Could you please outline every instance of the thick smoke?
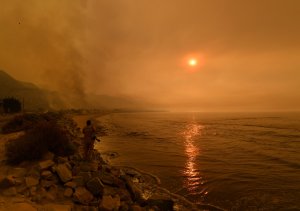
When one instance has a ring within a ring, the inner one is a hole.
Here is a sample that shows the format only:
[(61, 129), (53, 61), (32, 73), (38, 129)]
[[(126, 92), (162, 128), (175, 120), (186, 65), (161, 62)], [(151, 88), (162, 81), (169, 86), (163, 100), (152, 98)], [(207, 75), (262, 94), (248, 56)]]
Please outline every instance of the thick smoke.
[(0, 43), (1, 48), (0, 55), (0, 63), (1, 67), (17, 78), (26, 81), (33, 82), (47, 89), (58, 91), (66, 106), (71, 107), (85, 106), (84, 75), (84, 60), (81, 50), (85, 40), (84, 36), (85, 32), (85, 10), (86, 6), (84, 2), (80, 0), (69, 0), (63, 1), (57, 0), (45, 1), (29, 0), (25, 2), (21, 0), (4, 1), (1, 6), (0, 19), (1, 32)]
[[(170, 108), (204, 110), (254, 110), (285, 109), (295, 110), (300, 108), (299, 83), (300, 30), (298, 26), (300, 18), (300, 2), (292, 0), (283, 1), (263, 0), (244, 1), (236, 0), (155, 0), (151, 1), (131, 0), (51, 0), (47, 1), (33, 0), (11, 0), (2, 3), (0, 15), (0, 68), (6, 70), (16, 78), (26, 81), (30, 81), (49, 89), (59, 91), (69, 106), (85, 106), (90, 102), (85, 97), (90, 93), (143, 100), (161, 108)], [(206, 63), (199, 70), (191, 74), (182, 67), (182, 59), (191, 54), (202, 54)]]

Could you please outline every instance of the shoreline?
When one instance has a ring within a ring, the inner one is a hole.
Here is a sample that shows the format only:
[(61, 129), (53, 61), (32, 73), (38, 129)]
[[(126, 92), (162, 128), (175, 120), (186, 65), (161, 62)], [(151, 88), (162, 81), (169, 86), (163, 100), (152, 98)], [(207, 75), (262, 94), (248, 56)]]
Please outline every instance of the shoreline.
[[(177, 207), (176, 210), (203, 210), (201, 209), (208, 210), (219, 211), (223, 211), (225, 210), (221, 208), (210, 204), (196, 204), (188, 200), (188, 199), (181, 195), (174, 193), (173, 193), (166, 188), (165, 188), (161, 186), (161, 182), (159, 177), (143, 170), (130, 166), (120, 166), (115, 164), (112, 166), (114, 166), (121, 169), (132, 169), (135, 171), (139, 172), (140, 174), (147, 175), (151, 177), (156, 181), (155, 187), (163, 196), (163, 192), (164, 193), (168, 195), (172, 197), (171, 198), (181, 202), (181, 207)], [(120, 155), (117, 155), (117, 157), (113, 151), (114, 150), (107, 152), (99, 152), (105, 161), (107, 161), (110, 165), (110, 160), (115, 159)], [(104, 115), (96, 115), (89, 118), (94, 122), (95, 127), (98, 127), (99, 122), (98, 118), (100, 118)], [(111, 114), (110, 113), (106, 114), (105, 115), (107, 115)], [(114, 154), (111, 157), (110, 154)], [(105, 155), (106, 153), (110, 155)], [(187, 207), (182, 207), (185, 205)]]
[(172, 193), (160, 185), (160, 181), (158, 177), (147, 172), (131, 167), (112, 165), (104, 160), (104, 156), (94, 149), (94, 155), (92, 161), (86, 161), (82, 159), (82, 128), (88, 118), (97, 123), (96, 119), (108, 113), (101, 114), (86, 114), (82, 115), (74, 114), (67, 114), (63, 115), (62, 119), (57, 119), (60, 127), (68, 131), (72, 137), (72, 141), (77, 147), (75, 154), (68, 156), (62, 157), (49, 152), (42, 157), (44, 158), (34, 161), (26, 161), (14, 166), (5, 163), (4, 150), (5, 143), (23, 134), (25, 132), (20, 132), (1, 135), (0, 152), (3, 157), (0, 164), (0, 210), (28, 210), (32, 211), (55, 210), (71, 211), (92, 210), (154, 211), (165, 210), (176, 210), (180, 211), (199, 210), (223, 210), (213, 206), (207, 205), (198, 205), (191, 202), (182, 196)]

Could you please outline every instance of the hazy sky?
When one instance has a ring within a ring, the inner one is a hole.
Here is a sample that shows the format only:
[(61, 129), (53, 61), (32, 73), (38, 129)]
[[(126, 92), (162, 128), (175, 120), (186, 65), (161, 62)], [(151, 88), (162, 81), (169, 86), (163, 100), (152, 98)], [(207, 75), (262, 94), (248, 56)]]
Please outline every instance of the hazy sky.
[[(199, 110), (280, 110), (285, 109), (300, 110), (300, 0), (294, 0), (205, 0), (53, 0), (5, 0), (1, 2), (0, 15), (0, 68), (18, 79), (32, 82), (44, 87), (69, 93), (80, 98), (86, 93), (93, 93), (117, 96), (127, 96), (152, 102), (159, 107)], [(194, 56), (201, 64), (193, 68), (188, 66), (187, 61)]]

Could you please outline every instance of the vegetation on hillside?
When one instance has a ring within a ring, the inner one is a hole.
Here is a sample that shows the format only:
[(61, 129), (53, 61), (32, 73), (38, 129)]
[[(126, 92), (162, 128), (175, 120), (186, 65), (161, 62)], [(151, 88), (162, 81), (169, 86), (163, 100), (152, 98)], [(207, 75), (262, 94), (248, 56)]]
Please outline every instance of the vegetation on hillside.
[(7, 98), (4, 98), (2, 101), (2, 105), (4, 113), (17, 113), (21, 111), (22, 109), (22, 104), (18, 99), (11, 97)]
[(46, 113), (29, 113), (16, 116), (13, 118), (2, 127), (2, 133), (9, 133), (13, 132), (24, 131), (24, 134), (17, 138), (6, 143), (5, 150), (8, 163), (15, 164), (28, 160), (37, 160), (43, 157), (48, 152), (54, 153), (55, 155), (64, 156), (70, 155), (74, 153), (76, 148), (73, 141), (77, 130), (77, 124), (70, 119), (65, 117), (62, 112), (48, 112)]

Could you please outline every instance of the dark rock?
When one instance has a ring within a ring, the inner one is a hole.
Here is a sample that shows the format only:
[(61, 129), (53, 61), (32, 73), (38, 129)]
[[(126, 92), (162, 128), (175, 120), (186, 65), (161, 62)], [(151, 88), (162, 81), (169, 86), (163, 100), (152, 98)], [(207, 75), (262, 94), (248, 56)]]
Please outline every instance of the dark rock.
[(129, 206), (126, 202), (122, 201), (121, 200), (121, 204), (119, 210), (120, 211), (128, 211), (129, 210)]
[(104, 192), (103, 191), (104, 186), (101, 181), (98, 177), (93, 177), (95, 178), (90, 179), (86, 184), (87, 189), (94, 195), (98, 195)]
[(4, 177), (0, 178), (0, 189), (3, 189), (11, 187), (15, 185), (16, 183), (15, 178), (12, 176), (11, 175)]
[(46, 188), (48, 188), (54, 185), (56, 182), (52, 180), (41, 180), (41, 187)]
[(114, 176), (111, 174), (105, 173), (100, 174), (100, 178), (103, 183), (104, 184), (117, 187), (125, 187), (125, 185), (124, 181), (123, 181), (115, 176)]
[(72, 181), (76, 184), (77, 188), (79, 186), (84, 186), (85, 185), (85, 181), (83, 177), (81, 176), (74, 176)]
[(48, 152), (43, 156), (43, 160), (53, 160), (55, 156), (53, 153), (49, 152)]
[(171, 211), (175, 210), (173, 208), (174, 205), (174, 202), (172, 200), (166, 199), (150, 199), (146, 201), (147, 206), (154, 207), (158, 207), (159, 210)]
[(68, 162), (68, 158), (67, 157), (63, 157), (59, 156), (56, 158), (57, 163), (61, 164), (66, 163)]
[(143, 194), (142, 190), (139, 189), (137, 185), (134, 184), (129, 176), (122, 176), (122, 177), (126, 183), (126, 185), (134, 201), (144, 202), (146, 200), (143, 198)]
[(91, 173), (89, 172), (81, 172), (77, 175), (80, 176), (83, 178), (83, 181), (85, 185), (92, 177)]
[(98, 171), (98, 163), (96, 162), (87, 162), (89, 163), (85, 162), (82, 162), (80, 165), (80, 171), (86, 172), (90, 171), (94, 171), (94, 172)]

